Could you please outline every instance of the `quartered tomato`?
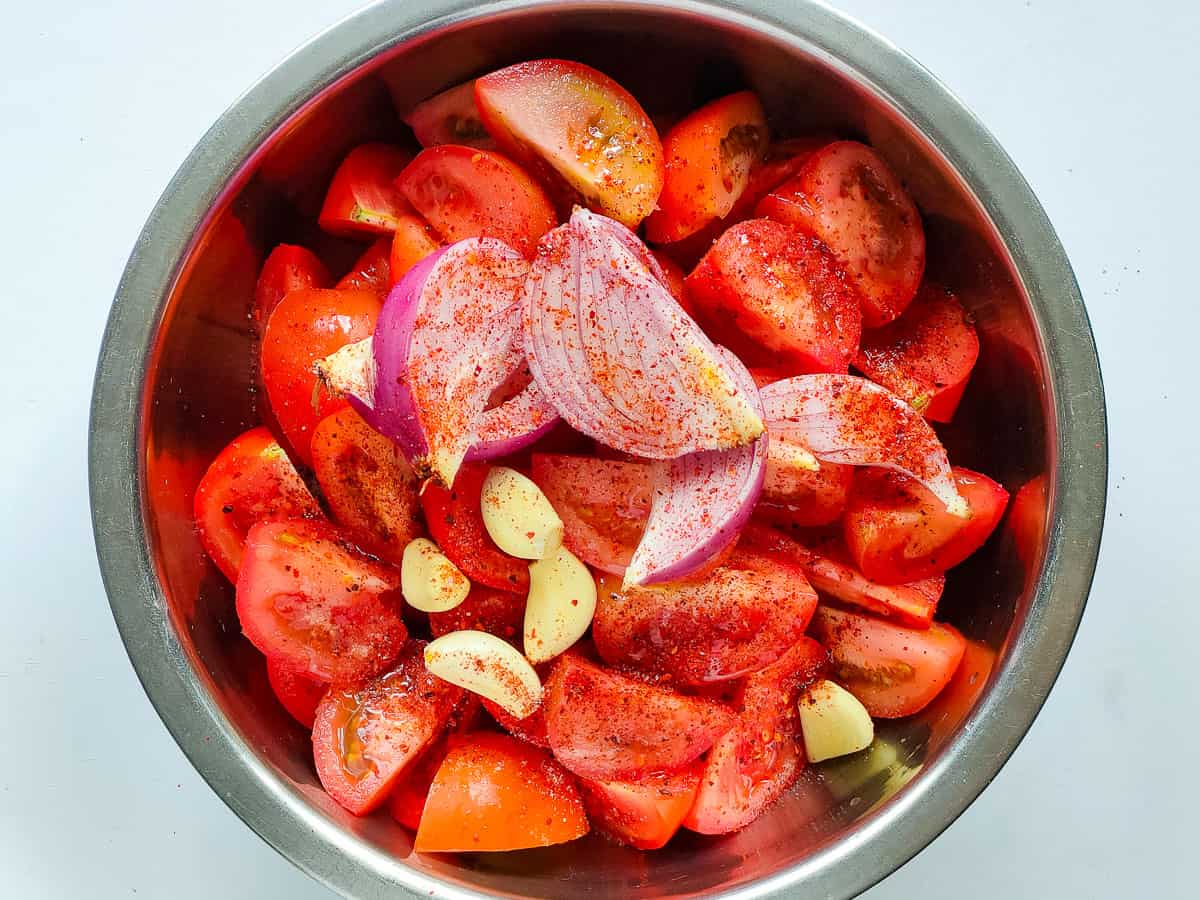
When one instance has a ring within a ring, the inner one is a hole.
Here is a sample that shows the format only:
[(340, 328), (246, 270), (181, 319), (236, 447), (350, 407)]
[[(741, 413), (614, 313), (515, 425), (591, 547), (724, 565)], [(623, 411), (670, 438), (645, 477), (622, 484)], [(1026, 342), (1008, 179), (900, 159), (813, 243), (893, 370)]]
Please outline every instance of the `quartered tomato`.
[(287, 665), (275, 659), (267, 658), (268, 680), (276, 696), (290, 715), (307, 728), (312, 728), (317, 707), (328, 689), (326, 683), (295, 672)]
[(666, 243), (688, 237), (713, 221), (728, 215), (748, 184), (751, 170), (760, 160), (767, 146), (768, 130), (763, 106), (753, 91), (742, 91), (711, 102), (680, 121), (664, 136), (665, 182), (655, 211), (646, 220), (646, 239), (658, 243)]
[(357, 545), (371, 554), (398, 565), (409, 542), (421, 533), (417, 479), (402, 453), (394, 443), (374, 430), (353, 409), (346, 407), (323, 419), (313, 433), (311, 446), (314, 472), (334, 519)]
[(403, 647), (407, 633), (402, 618), (398, 571), (372, 561), (348, 548), (326, 523), (300, 520), (257, 524), (249, 532), (237, 588), (237, 612), (244, 634), (262, 653), (300, 674), (325, 682), (353, 681), (385, 672)]
[(799, 731), (797, 699), (804, 686), (822, 675), (828, 663), (824, 649), (812, 639), (803, 638), (774, 664), (747, 677), (739, 687), (734, 703), (739, 723), (716, 743), (708, 755), (695, 801), (683, 823), (688, 829), (705, 834), (724, 834), (745, 827), (770, 806), (794, 783), (806, 761), (798, 745)]
[(578, 776), (601, 780), (634, 780), (658, 772), (673, 772), (689, 766), (735, 723), (733, 713), (721, 704), (699, 698), (685, 696), (666, 688), (651, 685), (590, 663), (573, 653), (558, 658), (546, 683), (543, 704), (549, 743), (557, 759)]
[(966, 643), (960, 633), (949, 625), (935, 622), (926, 630), (907, 628), (874, 618), (820, 605), (813, 620), (812, 634), (828, 649), (832, 662), (832, 677), (858, 698), (874, 718), (895, 718), (914, 714), (929, 704), (949, 682), (962, 659)]
[(405, 215), (397, 220), (397, 227), (390, 246), (389, 263), (390, 283), (396, 283), (417, 263), (437, 250), (441, 244), (431, 227), (422, 219), (414, 215)]
[(635, 99), (608, 76), (578, 63), (551, 58), (516, 64), (480, 78), (475, 83), (476, 102), (486, 127), (504, 150), (554, 181), (594, 210), (634, 228), (653, 211), (664, 183), (664, 158), (662, 145), (652, 122)]
[(511, 641), (517, 641), (522, 636), (525, 605), (525, 597), (510, 590), (503, 590), (474, 585), (465, 600), (450, 611), (431, 613), (429, 617), (431, 629), (435, 637), (459, 630), (480, 630)]
[(593, 638), (599, 655), (610, 664), (668, 677), (679, 683), (696, 685), (736, 678), (774, 662), (803, 635), (818, 601), (801, 568), (785, 559), (741, 547), (709, 574), (654, 586), (622, 586), (620, 577), (608, 576), (598, 579)]
[(649, 471), (644, 463), (551, 454), (533, 454), (532, 478), (553, 505), (564, 524), (564, 545), (583, 561), (604, 572), (619, 575), (623, 574), (641, 537), (650, 508), (651, 486)]
[(304, 288), (327, 288), (331, 282), (331, 276), (322, 262), (310, 251), (302, 247), (281, 243), (273, 249), (263, 264), (256, 283), (252, 316), (257, 328), (261, 331), (274, 309), (287, 293)]
[(580, 787), (589, 818), (594, 826), (619, 842), (638, 849), (649, 850), (663, 847), (677, 831), (694, 802), (699, 786), (703, 763), (697, 763), (676, 773), (652, 775), (637, 782), (580, 780)]
[(450, 749), (451, 736), (443, 736), (427, 747), (418, 758), (405, 767), (401, 775), (397, 777), (388, 800), (388, 809), (393, 819), (405, 827), (414, 831), (418, 828), (430, 787), (437, 772)]
[(797, 173), (812, 154), (833, 141), (831, 137), (814, 136), (788, 139), (770, 144), (761, 158), (751, 169), (745, 188), (723, 220), (727, 226), (753, 217), (758, 203), (770, 193)]
[(390, 234), (395, 230), (397, 217), (412, 210), (394, 184), (394, 180), (410, 161), (412, 154), (393, 146), (377, 142), (358, 146), (350, 152), (337, 169), (326, 195), (319, 218), (319, 226), (328, 232), (343, 236)]
[[(372, 243), (358, 258), (351, 269), (337, 283), (335, 287), (339, 290), (366, 290), (374, 292), (382, 297), (388, 293), (392, 282), (390, 266), (390, 254), (394, 241), (393, 237), (384, 236)], [(403, 222), (412, 217), (405, 214), (397, 223)]]
[(363, 685), (352, 687), (334, 685), (318, 706), (312, 739), (317, 772), (327, 793), (340, 805), (356, 815), (363, 815), (382, 805), (397, 778), (445, 730), (462, 690), (427, 673), (423, 659), (424, 642), (409, 641), (393, 668)]
[(748, 364), (790, 368), (792, 372), (845, 372), (858, 349), (861, 326), (858, 298), (836, 259), (821, 242), (770, 220), (754, 219), (731, 227), (721, 236), (686, 280), (690, 300), (695, 304), (709, 333), (719, 335), (722, 343), (734, 350)]
[(761, 499), (755, 510), (756, 514), (782, 527), (803, 527), (825, 525), (837, 521), (845, 506), (854, 475), (854, 467), (825, 461), (818, 461), (816, 471), (809, 468), (810, 453), (802, 462), (793, 443), (773, 435), (768, 443), (768, 457)]
[(430, 533), (442, 551), (472, 580), (487, 586), (524, 595), (529, 587), (528, 562), (504, 554), (490, 538), (483, 523), (480, 509), (482, 488), (489, 466), (469, 463), (461, 465), (451, 490), (431, 480), (426, 483), (421, 494), (421, 501)]
[[(544, 712), (544, 707), (540, 707), (524, 719), (517, 719), (492, 701), (484, 700), (482, 705), (501, 727), (512, 735), (530, 744), (546, 749), (550, 748)], [(541, 666), (538, 674), (544, 674)]]
[(539, 238), (558, 223), (554, 207), (543, 189), (517, 165), (501, 154), (458, 145), (447, 144), (423, 150), (399, 176), (396, 185), (409, 202), (446, 242), (451, 243), (467, 238), (484, 236), (496, 238), (530, 257), (534, 254)]
[(314, 362), (333, 353), (345, 345), (371, 336), (381, 307), (379, 296), (371, 291), (307, 289), (290, 293), (278, 304), (267, 324), (261, 346), (261, 372), (271, 409), (283, 433), (299, 458), (310, 466), (312, 461), (310, 445), (314, 429), (320, 420), (347, 405), (345, 400), (318, 389), (318, 379), (313, 370)]
[(952, 419), (979, 354), (979, 341), (972, 320), (954, 295), (942, 288), (924, 283), (911, 304), (899, 318), (884, 327), (864, 332), (860, 350), (854, 365), (868, 377), (907, 401), (929, 420), (947, 422)]
[(811, 155), (797, 175), (770, 193), (757, 207), (756, 214), (793, 226), (823, 241), (845, 267), (860, 295), (864, 325), (870, 328), (880, 327), (897, 318), (914, 298), (925, 267), (925, 239), (920, 214), (898, 179), (871, 147), (852, 141), (837, 141)]
[(505, 851), (553, 845), (573, 840), (586, 834), (590, 828), (575, 781), (548, 753), (507, 735), (479, 732), (454, 740), (431, 785), (413, 847), (418, 852)]
[(237, 582), (247, 532), (256, 522), (322, 516), (320, 507), (283, 449), (266, 427), (258, 427), (250, 430), (232, 441), (211, 464), (197, 487), (193, 505), (195, 521), (201, 542), (210, 558), (231, 582)]
[(997, 652), (979, 641), (967, 640), (962, 660), (950, 681), (927, 709), (924, 718), (930, 725), (930, 737), (929, 746), (937, 746), (936, 741), (952, 734), (965, 719), (984, 690), (997, 660)]
[(484, 127), (475, 100), (475, 87), (473, 80), (448, 89), (418, 104), (404, 118), (423, 148), (447, 144), (457, 144), (485, 150), (495, 149), (495, 143)]
[(902, 584), (941, 574), (964, 560), (982, 546), (1000, 521), (1008, 501), (1008, 491), (988, 477), (961, 467), (953, 467), (952, 472), (956, 488), (968, 505), (969, 517), (964, 519), (950, 514), (942, 503), (917, 481), (901, 474), (879, 469), (865, 469), (857, 473), (843, 522), (846, 544), (858, 568), (870, 579), (885, 584)]
[(1040, 555), (1044, 538), (1047, 512), (1046, 476), (1041, 474), (1026, 482), (1014, 495), (1006, 527), (1012, 538), (1018, 559), (1028, 571), (1034, 566)]

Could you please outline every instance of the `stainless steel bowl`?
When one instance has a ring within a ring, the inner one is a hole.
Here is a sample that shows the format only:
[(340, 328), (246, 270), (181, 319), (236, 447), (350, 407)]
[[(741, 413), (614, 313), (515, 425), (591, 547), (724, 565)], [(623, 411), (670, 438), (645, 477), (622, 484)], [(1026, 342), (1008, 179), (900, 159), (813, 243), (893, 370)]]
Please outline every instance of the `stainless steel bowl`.
[[(117, 292), (99, 361), (91, 421), (90, 474), (95, 535), (110, 602), (134, 666), (166, 726), (213, 789), (261, 836), (308, 873), (347, 895), (366, 898), (408, 892), (450, 897), (848, 896), (885, 877), (946, 828), (994, 776), (1031, 724), (1063, 664), (1085, 604), (1103, 524), (1107, 445), (1102, 385), (1090, 329), (1073, 273), (1046, 216), (1013, 164), (975, 118), (931, 75), (885, 40), (811, 0), (697, 2), (693, 0), (388, 0), (357, 13), (293, 54), (235, 104), (203, 138), (167, 189), (141, 235)], [(780, 134), (830, 128), (869, 139), (903, 175), (925, 214), (933, 274), (957, 289), (976, 317), (985, 349), (955, 425), (942, 431), (955, 459), (1016, 486), (1042, 473), (1049, 479), (1039, 559), (1018, 554), (1004, 531), (950, 579), (941, 611), (964, 632), (997, 648), (1000, 660), (973, 709), (947, 707), (881, 727), (876, 748), (844, 762), (811, 769), (793, 792), (751, 828), (722, 840), (685, 835), (663, 852), (639, 855), (596, 839), (559, 848), (493, 856), (415, 857), (409, 836), (383, 815), (355, 820), (325, 798), (312, 769), (309, 740), (272, 701), (261, 659), (240, 636), (229, 587), (204, 558), (191, 525), (191, 495), (208, 461), (230, 437), (257, 421), (247, 309), (258, 265), (269, 247), (281, 240), (320, 244), (325, 254), (349, 260), (356, 249), (321, 237), (312, 226), (324, 183), (341, 154), (356, 142), (398, 132), (392, 101), (410, 103), (490, 67), (543, 54), (579, 58), (615, 75), (658, 114), (669, 115), (738, 85), (758, 89)]]

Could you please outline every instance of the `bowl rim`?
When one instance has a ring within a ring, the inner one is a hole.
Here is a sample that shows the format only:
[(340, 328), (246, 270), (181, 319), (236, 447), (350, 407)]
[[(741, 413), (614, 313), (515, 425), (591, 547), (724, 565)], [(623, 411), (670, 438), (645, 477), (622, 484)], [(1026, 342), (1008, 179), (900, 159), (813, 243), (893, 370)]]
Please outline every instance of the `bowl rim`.
[(966, 106), (921, 65), (880, 35), (816, 0), (491, 0), (379, 0), (322, 32), (283, 60), (233, 104), (199, 141), (166, 188), (138, 238), (116, 292), (97, 364), (89, 427), (89, 478), (94, 535), (104, 585), (127, 653), (155, 709), (191, 763), (233, 811), (284, 857), (333, 890), (349, 896), (382, 896), (402, 889), (456, 899), (494, 896), (404, 866), (311, 807), (297, 790), (264, 765), (208, 696), (169, 620), (147, 539), (143, 460), (147, 366), (173, 284), (207, 215), (263, 142), (311, 99), (375, 57), (423, 34), (502, 13), (583, 8), (687, 14), (761, 33), (823, 59), (888, 102), (933, 145), (968, 187), (1003, 239), (1030, 303), (1050, 376), (1046, 389), (1056, 417), (1048, 438), (1058, 460), (1051, 477), (1049, 524), (1042, 570), (1020, 632), (1009, 643), (989, 692), (919, 777), (847, 835), (765, 878), (735, 886), (719, 895), (743, 900), (809, 891), (815, 896), (848, 897), (867, 889), (907, 862), (953, 822), (991, 781), (1025, 735), (1059, 674), (1075, 635), (1093, 578), (1104, 520), (1108, 444), (1103, 385), (1091, 327), (1073, 271), (1046, 214), (1010, 158)]

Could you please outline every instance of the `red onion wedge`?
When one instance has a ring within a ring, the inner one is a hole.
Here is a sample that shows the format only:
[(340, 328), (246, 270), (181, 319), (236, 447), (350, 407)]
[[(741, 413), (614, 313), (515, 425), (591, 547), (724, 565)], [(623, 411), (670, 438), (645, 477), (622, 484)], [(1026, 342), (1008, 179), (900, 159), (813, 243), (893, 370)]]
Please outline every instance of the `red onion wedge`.
[(764, 426), (747, 391), (738, 385), (734, 371), (696, 324), (686, 315), (645, 259), (630, 247), (637, 239), (618, 222), (576, 207), (569, 221), (544, 236), (526, 284), (523, 314), (524, 346), (533, 377), (547, 398), (573, 428), (617, 450), (652, 459), (670, 459), (703, 450), (723, 450), (748, 444), (763, 432)]
[[(654, 484), (651, 508), (644, 534), (625, 573), (625, 585), (646, 585), (685, 577), (734, 542), (749, 518), (763, 487), (769, 439), (765, 431), (753, 443), (727, 450), (698, 451), (669, 461), (657, 461), (652, 464)], [(752, 375), (735, 355), (723, 347), (716, 348), (719, 355), (734, 373), (737, 385), (753, 402), (757, 415), (764, 416)]]
[(838, 374), (800, 375), (765, 386), (759, 391), (772, 436), (801, 444), (821, 460), (841, 464), (882, 467), (902, 472), (924, 484), (946, 507), (950, 514), (966, 518), (970, 509), (956, 489), (945, 449), (926, 420), (902, 399), (865, 378)]

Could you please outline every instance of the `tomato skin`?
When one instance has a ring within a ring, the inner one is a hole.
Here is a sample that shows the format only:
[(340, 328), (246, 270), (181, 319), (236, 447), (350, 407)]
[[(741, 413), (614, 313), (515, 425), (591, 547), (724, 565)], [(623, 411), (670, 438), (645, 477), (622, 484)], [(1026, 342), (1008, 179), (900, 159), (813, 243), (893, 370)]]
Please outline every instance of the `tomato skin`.
[(437, 251), (440, 245), (431, 228), (424, 220), (414, 215), (405, 215), (397, 220), (397, 227), (390, 247), (389, 258), (389, 274), (390, 284), (394, 284), (401, 280), (410, 268), (427, 256)]
[(413, 108), (404, 118), (423, 148), (446, 144), (464, 145), (478, 149), (495, 150), (495, 142), (484, 128), (475, 99), (474, 80), (450, 88), (424, 101)]
[(524, 719), (517, 719), (493, 702), (484, 700), (482, 705), (501, 727), (516, 738), (543, 749), (550, 749), (550, 745), (543, 707), (540, 707)]
[(371, 677), (386, 670), (402, 649), (408, 633), (402, 620), (398, 573), (347, 548), (328, 524), (306, 520), (258, 523), (248, 533), (244, 559), (237, 585), (236, 610), (245, 635), (263, 654), (301, 674), (325, 682), (347, 682)]
[(445, 730), (463, 691), (427, 673), (423, 660), (424, 642), (414, 640), (406, 644), (394, 668), (362, 685), (332, 687), (318, 707), (312, 736), (315, 762), (320, 782), (333, 800), (355, 815), (364, 815), (383, 804), (397, 778)]
[(622, 844), (643, 850), (658, 849), (665, 845), (678, 830), (693, 804), (699, 785), (703, 764), (699, 762), (676, 773), (655, 775), (636, 782), (581, 780), (579, 785), (590, 821), (594, 826)]
[(317, 707), (328, 689), (327, 684), (294, 671), (288, 666), (268, 657), (266, 665), (269, 683), (277, 698), (289, 714), (301, 724), (310, 729), (313, 727)]
[(318, 220), (321, 229), (336, 235), (350, 237), (362, 235), (369, 236), (393, 233), (397, 217), (412, 210), (393, 183), (396, 177), (410, 161), (412, 155), (396, 147), (379, 143), (369, 143), (353, 148), (339, 166), (328, 189)]
[(768, 146), (763, 156), (750, 171), (746, 187), (722, 222), (729, 225), (754, 217), (754, 211), (760, 201), (774, 190), (796, 174), (816, 151), (834, 141), (830, 136), (809, 136), (779, 141)]
[(707, 575), (654, 586), (622, 586), (619, 577), (602, 576), (597, 583), (598, 602), (593, 624), (593, 637), (599, 656), (611, 665), (626, 666), (683, 684), (698, 685), (737, 678), (773, 663), (802, 636), (817, 605), (817, 595), (809, 585), (802, 568), (785, 559), (740, 547), (720, 566)]
[(997, 652), (979, 641), (967, 640), (962, 660), (948, 684), (928, 707), (924, 719), (930, 723), (929, 746), (937, 746), (936, 742), (951, 735), (962, 723), (987, 685), (988, 679), (997, 661)]
[(952, 473), (958, 492), (968, 504), (970, 517), (965, 519), (954, 516), (923, 486), (906, 476), (881, 470), (858, 471), (843, 521), (846, 544), (855, 563), (865, 576), (882, 584), (904, 584), (939, 575), (963, 561), (981, 547), (1000, 521), (1008, 502), (1008, 493), (1003, 487), (986, 476), (961, 467), (953, 467)]
[(874, 718), (897, 718), (917, 713), (927, 706), (951, 680), (965, 652), (966, 640), (953, 627), (935, 621), (926, 631), (907, 628), (874, 618), (821, 605), (813, 619), (812, 634), (828, 649), (832, 662), (832, 677), (857, 697)]
[(430, 787), (437, 772), (450, 749), (449, 738), (444, 736), (427, 748), (420, 756), (403, 770), (401, 776), (397, 778), (388, 800), (388, 809), (393, 819), (405, 827), (416, 832), (418, 828)]
[(952, 419), (979, 354), (979, 341), (972, 320), (954, 295), (942, 288), (925, 283), (920, 288), (915, 299), (900, 317), (883, 328), (865, 331), (855, 366), (867, 376), (907, 401), (930, 421), (948, 422)]
[(280, 244), (273, 249), (264, 262), (256, 283), (252, 316), (257, 329), (261, 332), (274, 309), (288, 292), (305, 288), (327, 288), (331, 282), (331, 276), (322, 262), (311, 251), (296, 245)]
[(1017, 558), (1028, 572), (1039, 560), (1045, 533), (1047, 509), (1046, 476), (1040, 473), (1019, 488), (1013, 498), (1006, 528), (1012, 538)]
[(689, 296), (701, 314), (705, 326), (750, 365), (787, 366), (792, 373), (845, 372), (858, 350), (862, 319), (857, 298), (839, 263), (821, 242), (767, 219), (754, 219), (731, 227), (715, 243), (686, 280)]
[(193, 502), (193, 510), (198, 534), (207, 554), (231, 582), (237, 583), (247, 532), (256, 522), (301, 518), (321, 518), (323, 514), (317, 502), (281, 446), (264, 426), (246, 432), (233, 440), (212, 462), (198, 485)]
[(389, 291), (392, 281), (389, 260), (393, 239), (385, 236), (372, 243), (358, 258), (351, 269), (335, 285), (336, 290), (368, 290), (384, 297)]
[(509, 590), (473, 585), (467, 598), (458, 606), (448, 611), (429, 614), (431, 630), (435, 638), (457, 630), (477, 630), (484, 631), (509, 641), (518, 643), (522, 635), (525, 606), (525, 597)]
[(665, 157), (665, 181), (656, 209), (645, 221), (647, 239), (656, 243), (667, 243), (688, 237), (716, 219), (721, 219), (729, 213), (747, 186), (751, 169), (761, 158), (767, 146), (768, 130), (762, 103), (752, 91), (742, 91), (711, 102), (687, 116), (668, 131), (662, 140)]
[(589, 826), (577, 786), (569, 774), (546, 752), (506, 735), (480, 732), (452, 741), (450, 749), (432, 782), (413, 847), (418, 852), (504, 851), (546, 846), (573, 840), (587, 834)]
[(673, 259), (661, 251), (651, 249), (651, 254), (658, 263), (663, 272), (668, 290), (688, 315), (694, 319), (695, 311), (687, 295), (685, 281), (686, 275), (680, 265)]
[(642, 682), (590, 663), (572, 652), (558, 657), (544, 686), (543, 706), (549, 742), (556, 758), (578, 776), (600, 780), (634, 780), (656, 773), (677, 771), (692, 763), (735, 723), (733, 714), (723, 705)]
[(395, 183), (408, 201), (447, 243), (473, 237), (487, 236), (499, 239), (528, 257), (533, 257), (539, 238), (558, 223), (553, 205), (543, 189), (517, 165), (501, 154), (458, 145), (446, 144), (423, 150), (399, 175)]
[(799, 467), (791, 456), (777, 450), (782, 442), (774, 441), (768, 443), (768, 458), (761, 501), (756, 509), (757, 515), (783, 527), (805, 527), (825, 525), (838, 521), (845, 507), (854, 476), (854, 467), (818, 460), (818, 469), (814, 471)]
[(898, 317), (915, 297), (925, 266), (925, 239), (920, 214), (896, 176), (871, 148), (853, 141), (837, 141), (812, 154), (794, 177), (773, 191), (756, 207), (756, 214), (785, 223), (819, 239), (830, 248), (852, 278), (860, 296), (864, 325), (877, 329)]
[(381, 559), (399, 565), (406, 545), (421, 533), (416, 476), (397, 446), (369, 426), (353, 409), (346, 407), (321, 420), (314, 431), (311, 444), (314, 472), (335, 520), (358, 546)]
[(314, 362), (333, 353), (345, 345), (371, 336), (381, 307), (379, 296), (371, 291), (305, 289), (288, 294), (275, 309), (264, 332), (261, 349), (261, 375), (272, 411), (283, 433), (299, 458), (307, 465), (312, 465), (311, 442), (313, 432), (320, 420), (347, 405), (346, 401), (318, 390), (318, 379), (312, 368)]

